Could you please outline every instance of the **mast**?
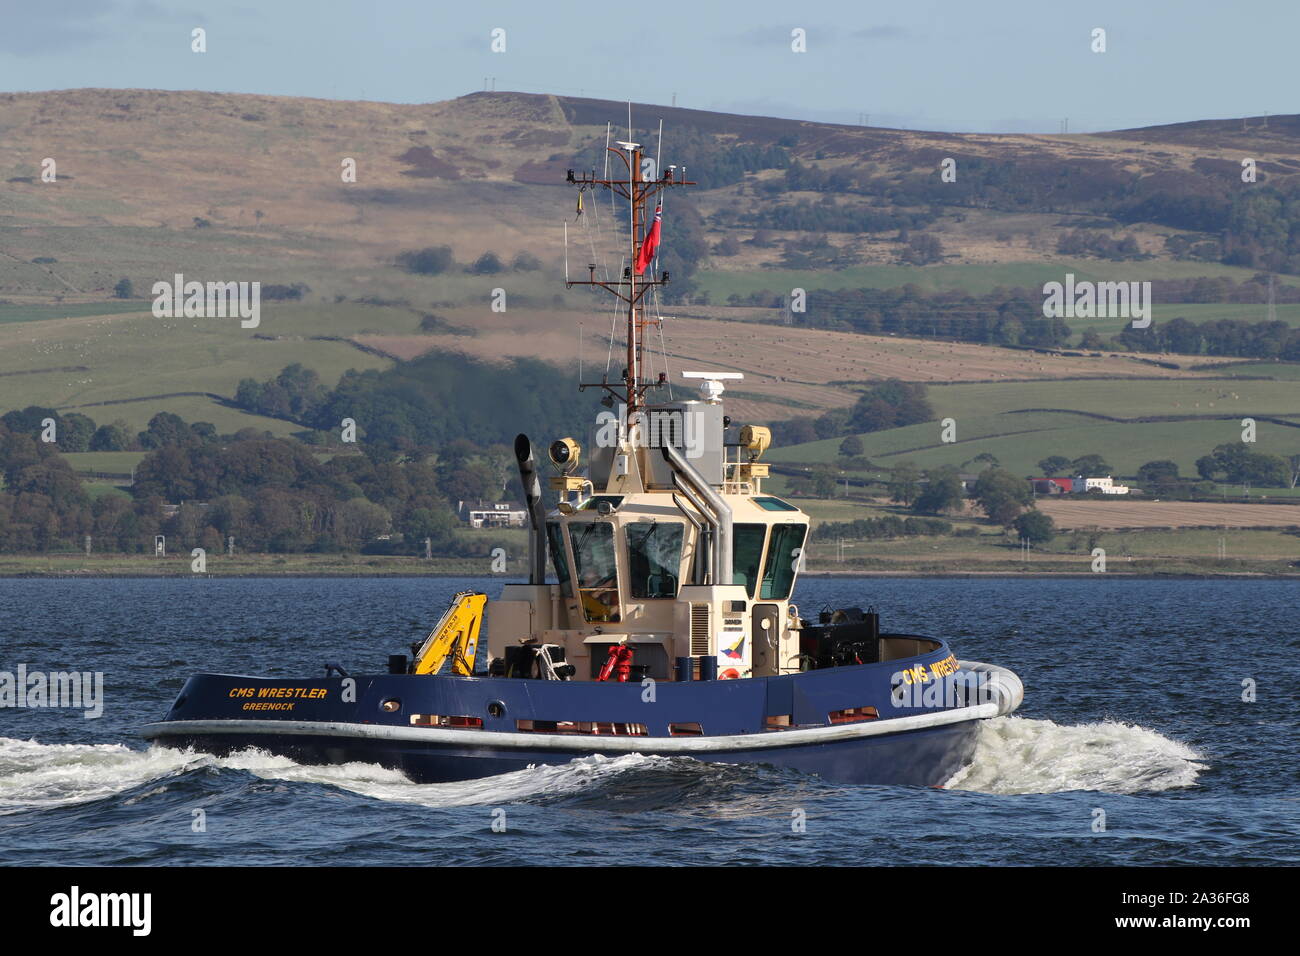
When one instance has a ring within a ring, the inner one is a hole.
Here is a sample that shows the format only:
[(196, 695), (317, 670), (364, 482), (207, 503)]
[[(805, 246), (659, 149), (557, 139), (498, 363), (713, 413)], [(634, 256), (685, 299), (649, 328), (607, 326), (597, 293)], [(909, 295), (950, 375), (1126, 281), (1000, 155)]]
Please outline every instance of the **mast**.
[(656, 277), (647, 263), (646, 275), (638, 276), (635, 267), (644, 242), (647, 224), (646, 207), (649, 200), (667, 188), (696, 185), (685, 179), (685, 167), (669, 166), (666, 173), (653, 181), (642, 178), (642, 151), (639, 143), (619, 140), (616, 147), (606, 146), (607, 169), (609, 153), (618, 157), (627, 169), (626, 179), (609, 178), (608, 172), (601, 178), (597, 178), (594, 170), (577, 176), (572, 168), (567, 171), (567, 182), (583, 189), (601, 186), (629, 201), (630, 255), (620, 281), (600, 281), (595, 276), (596, 263), (589, 263), (589, 280), (566, 280), (566, 288), (577, 286), (594, 286), (604, 290), (626, 304), (626, 361), (621, 388), (604, 381), (597, 383), (580, 383), (579, 388), (600, 387), (625, 404), (629, 420), (633, 413), (644, 407), (647, 389), (667, 386), (666, 374), (661, 373), (655, 381), (642, 377), (645, 328), (651, 324), (645, 317), (643, 299), (650, 290), (668, 284), (670, 277), (667, 271)]

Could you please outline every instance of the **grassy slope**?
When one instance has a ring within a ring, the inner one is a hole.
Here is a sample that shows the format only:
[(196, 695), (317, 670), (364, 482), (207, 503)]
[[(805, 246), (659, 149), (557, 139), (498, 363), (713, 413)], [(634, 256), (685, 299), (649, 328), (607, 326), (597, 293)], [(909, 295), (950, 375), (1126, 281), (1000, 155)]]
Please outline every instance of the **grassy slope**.
[(64, 458), (76, 472), (96, 472), (112, 474), (129, 474), (144, 456), (145, 452), (122, 451), (120, 452), (95, 452), (65, 453)]
[[(695, 279), (702, 288), (708, 290), (714, 302), (723, 302), (733, 293), (744, 295), (765, 290), (781, 293), (795, 287), (808, 289), (894, 288), (912, 284), (928, 292), (959, 290), (983, 295), (1000, 286), (1036, 288), (1049, 281), (1062, 281), (1065, 274), (1073, 272), (1077, 280), (1108, 281), (1132, 281), (1205, 276), (1227, 276), (1238, 282), (1251, 279), (1255, 270), (1212, 263), (1155, 260), (1133, 263), (1112, 263), (1101, 260), (1063, 260), (1051, 262), (1008, 262), (985, 264), (945, 264), (920, 267), (897, 265), (861, 265), (834, 271), (783, 270), (779, 269), (737, 272), (712, 269), (700, 272)], [(815, 306), (815, 297), (810, 297), (810, 310)]]
[(0, 305), (0, 324), (23, 322), (33, 322), (51, 319), (118, 314), (140, 311), (140, 302), (133, 300), (118, 300), (114, 301), (68, 304), (18, 304)]
[[(1028, 474), (1037, 472), (1036, 461), (1053, 454), (1071, 458), (1099, 452), (1122, 474), (1132, 474), (1144, 462), (1165, 457), (1178, 462), (1183, 473), (1194, 474), (1194, 461), (1220, 443), (1240, 440), (1240, 418), (1252, 416), (1300, 417), (1300, 391), (1292, 381), (1192, 380), (1017, 382), (930, 386), (929, 396), (937, 418), (955, 418), (957, 442), (942, 445), (938, 421), (862, 435), (866, 457), (889, 466), (908, 459), (923, 467), (958, 465), (985, 451), (997, 456), (1003, 467)], [(841, 438), (773, 449), (768, 456), (774, 462), (824, 463), (836, 461)], [(1280, 455), (1300, 454), (1300, 430), (1263, 422), (1257, 425), (1257, 449)], [(1162, 415), (1225, 415), (1227, 420), (1155, 423), (1112, 423), (1065, 412), (1012, 412), (1037, 408), (1065, 409), (1128, 418)]]
[[(138, 430), (158, 411), (172, 411), (189, 421), (208, 420), (224, 432), (252, 426), (282, 435), (298, 429), (297, 425), (228, 408), (200, 394), (155, 399), (150, 397), (185, 392), (199, 392), (231, 397), (240, 378), (268, 379), (289, 363), (300, 362), (317, 371), (332, 386), (344, 371), (387, 368), (392, 362), (342, 342), (315, 340), (312, 336), (345, 336), (357, 331), (410, 332), (419, 320), (410, 310), (347, 306), (265, 303), (259, 328), (242, 329), (237, 319), (158, 319), (147, 312), (76, 319), (42, 319), (0, 326), (0, 408), (12, 408), (35, 404), (79, 411), (104, 424), (121, 417)], [(94, 404), (130, 400), (124, 404)]]
[(930, 386), (928, 395), (938, 417), (958, 417), (976, 411), (987, 415), (1028, 408), (1068, 409), (1128, 418), (1156, 415), (1193, 415), (1212, 414), (1239, 415), (1300, 415), (1300, 391), (1292, 382), (1245, 380), (1149, 380), (1112, 380), (987, 383)]
[[(1181, 474), (1195, 475), (1195, 460), (1210, 451), (1215, 445), (1239, 440), (1241, 428), (1231, 423), (1182, 422), (1134, 424), (1089, 423), (1032, 434), (992, 437), (900, 455), (879, 456), (880, 463), (888, 465), (907, 459), (924, 468), (958, 464), (982, 452), (994, 454), (1002, 467), (1019, 474), (1038, 474), (1037, 462), (1051, 454), (1072, 458), (1091, 453), (1100, 453), (1119, 475), (1133, 475), (1142, 464), (1157, 459), (1170, 459), (1178, 463)], [(1271, 435), (1261, 431), (1259, 448), (1277, 454), (1300, 452), (1300, 429)]]
[[(561, 160), (599, 134), (622, 104), (518, 94), (478, 94), (447, 102), (414, 106), (186, 92), (73, 90), (0, 98), (0, 125), (9, 143), (32, 140), (60, 159), (58, 183), (13, 184), (0, 223), (0, 296), (34, 303), (0, 309), (0, 319), (32, 321), (26, 340), (0, 341), (0, 371), (90, 363), (83, 356), (103, 350), (106, 365), (129, 368), (130, 385), (102, 367), (93, 383), (37, 376), (9, 389), (0, 374), (0, 406), (34, 400), (57, 404), (136, 396), (185, 389), (228, 393), (243, 374), (263, 375), (286, 363), (276, 348), (242, 353), (223, 339), (189, 339), (183, 330), (136, 325), (119, 333), (124, 339), (156, 337), (143, 356), (96, 341), (66, 342), (39, 320), (42, 315), (78, 316), (90, 297), (107, 298), (117, 277), (129, 276), (142, 294), (161, 276), (307, 282), (316, 334), (409, 333), (415, 316), (400, 310), (400, 322), (374, 321), (374, 315), (330, 311), (335, 294), (407, 300), (418, 310), (482, 303), (498, 284), (515, 296), (548, 297), (558, 291), (559, 242), (540, 250), (549, 260), (544, 272), (493, 277), (454, 273), (432, 278), (407, 275), (393, 265), (400, 250), (449, 241), (462, 263), (490, 248), (507, 257), (522, 248), (538, 252), (537, 235), (554, 236), (557, 216), (568, 212)], [(1161, 259), (1128, 264), (1061, 259), (1052, 253), (1054, 234), (1075, 224), (1071, 216), (968, 210), (943, 220), (954, 232), (952, 262), (920, 268), (864, 261), (844, 271), (767, 270), (722, 259), (699, 277), (720, 302), (734, 290), (906, 285), (986, 291), (997, 285), (1036, 285), (1072, 270), (1079, 278), (1109, 279), (1201, 275), (1250, 276), (1249, 270)], [(1149, 131), (1111, 137), (941, 136), (654, 108), (669, 125), (717, 131), (765, 144), (795, 133), (804, 161), (823, 150), (831, 161), (897, 174), (928, 167), (930, 150), (959, 142), (965, 155), (1057, 163), (1085, 157), (1158, 170), (1186, 168), (1196, 158), (1236, 149), (1256, 136), (1214, 127), (1220, 148), (1181, 149)], [(296, 356), (331, 380), (345, 367), (374, 367), (374, 360), (307, 343)], [(977, 248), (956, 241), (998, 230), (1004, 214), (1014, 231), (1037, 222), (1034, 243)], [(31, 152), (0, 144), (0, 177), (32, 176)], [(341, 184), (337, 167), (343, 154), (357, 159), (362, 174), (357, 184)], [(728, 187), (698, 192), (702, 208), (734, 200)], [(195, 354), (189, 366), (161, 353), (170, 342)], [(1274, 133), (1268, 155), (1283, 155), (1295, 147)], [(260, 333), (285, 335), (266, 318)], [(31, 263), (36, 256), (54, 256), (55, 264)], [(290, 336), (306, 331), (285, 318)], [(77, 304), (53, 306), (55, 295)], [(434, 167), (421, 167), (420, 150)]]
[[(1267, 306), (1262, 304), (1164, 304), (1155, 302), (1152, 311), (1152, 320), (1156, 325), (1179, 317), (1198, 323), (1220, 319), (1234, 319), (1249, 322), (1264, 321), (1268, 319)], [(1089, 319), (1074, 318), (1066, 320), (1070, 328), (1079, 334), (1091, 327), (1105, 338), (1121, 331), (1124, 326), (1132, 321), (1121, 318)], [(1300, 326), (1300, 303), (1285, 303), (1276, 306), (1276, 318), (1293, 326)]]
[[(294, 360), (316, 369), (329, 384), (348, 368), (383, 368), (389, 361), (315, 336), (410, 335), (421, 311), (477, 305), (500, 283), (514, 296), (550, 297), (558, 288), (558, 243), (544, 273), (498, 277), (406, 275), (392, 265), (399, 250), (450, 241), (462, 263), (491, 248), (506, 257), (554, 233), (557, 208), (569, 212), (571, 196), (553, 185), (564, 171), (525, 174), (525, 165), (568, 153), (624, 107), (590, 103), (576, 125), (564, 117), (573, 100), (484, 94), (442, 104), (402, 106), (192, 93), (65, 91), (0, 99), (0, 178), (32, 175), (31, 152), (12, 144), (32, 140), (60, 158), (60, 183), (8, 188), (0, 228), (0, 297), (19, 304), (0, 306), (0, 408), (143, 399), (81, 409), (102, 423), (121, 417), (138, 430), (160, 409), (214, 423), (224, 432), (251, 424), (284, 435), (296, 426), (231, 410), (203, 396), (147, 398), (168, 392), (232, 393), (240, 377), (267, 378)], [(1123, 471), (1155, 457), (1173, 457), (1184, 466), (1235, 431), (1228, 423), (1117, 426), (1057, 413), (1007, 414), (1016, 408), (1067, 408), (1127, 417), (1155, 414), (1300, 414), (1293, 383), (1109, 381), (932, 386), (937, 414), (957, 418), (959, 444), (909, 453), (902, 449), (937, 443), (934, 424), (866, 436), (869, 456), (955, 463), (990, 450), (1008, 467), (1028, 471), (1044, 454), (1100, 452)], [(717, 303), (733, 292), (902, 285), (986, 292), (999, 285), (1034, 287), (1072, 272), (1080, 279), (1108, 280), (1223, 275), (1245, 280), (1251, 270), (1159, 259), (1125, 264), (1055, 257), (1055, 230), (1071, 228), (1070, 217), (1010, 218), (1040, 231), (978, 259), (980, 235), (943, 234), (950, 262), (921, 269), (873, 261), (865, 243), (862, 264), (840, 271), (767, 270), (721, 259), (698, 275)], [(112, 284), (127, 275), (144, 294), (154, 280), (179, 272), (193, 277), (308, 283), (312, 289), (304, 305), (265, 304), (261, 329), (243, 331), (234, 320), (157, 320), (146, 314), (148, 302), (111, 302)], [(663, 110), (670, 126), (772, 129), (771, 138), (796, 130), (801, 142), (854, 162), (906, 164), (934, 145), (949, 149), (954, 139), (915, 132), (864, 130)], [(1248, 140), (1227, 129), (1213, 145), (1183, 150), (1144, 133), (1111, 137), (973, 137), (960, 142), (973, 155), (997, 156), (1004, 148), (1060, 158), (1111, 150), (1114, 159), (1156, 170), (1183, 167), (1202, 155), (1237, 154)], [(1264, 316), (1262, 306), (1157, 306), (1157, 322), (1180, 314), (1193, 319)], [(414, 176), (404, 151), (429, 147), (456, 177)], [(832, 460), (837, 442), (773, 451), (772, 460)], [(331, 304), (336, 294), (408, 300), (412, 307), (376, 308)], [(363, 176), (355, 188), (339, 184), (338, 157), (356, 156)], [(1292, 434), (1262, 425), (1260, 449), (1285, 453)], [(1294, 151), (1291, 142), (1274, 137), (1269, 155)], [(1282, 305), (1278, 317), (1300, 322), (1300, 307)], [(994, 214), (980, 229), (1003, 229)], [(32, 264), (35, 256), (55, 256), (58, 263)], [(204, 216), (212, 226), (195, 229), (194, 216)]]
[[(1060, 533), (1048, 545), (1033, 550), (1026, 561), (1013, 541), (971, 513), (948, 518), (955, 528), (977, 528), (978, 538), (926, 537), (851, 541), (841, 551), (839, 539), (814, 539), (807, 548), (810, 570), (839, 572), (866, 571), (923, 571), (927, 573), (1001, 572), (1005, 573), (1036, 572), (1091, 573), (1092, 558), (1084, 536)], [(1297, 573), (1296, 557), (1300, 547), (1298, 532), (1254, 529), (1188, 529), (1103, 532), (1097, 543), (1107, 551), (1109, 573), (1172, 574)], [(792, 498), (817, 523), (907, 513), (901, 509), (881, 502)], [(1226, 557), (1218, 558), (1221, 541)]]

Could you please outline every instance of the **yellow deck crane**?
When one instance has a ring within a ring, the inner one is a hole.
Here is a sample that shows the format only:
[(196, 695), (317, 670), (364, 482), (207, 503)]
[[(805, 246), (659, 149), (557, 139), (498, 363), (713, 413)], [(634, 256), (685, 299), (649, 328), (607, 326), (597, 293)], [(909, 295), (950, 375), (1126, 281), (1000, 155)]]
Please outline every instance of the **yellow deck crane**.
[(452, 672), (460, 676), (472, 676), (483, 613), (488, 598), (485, 594), (462, 590), (455, 595), (438, 623), (420, 646), (412, 645), (414, 652), (413, 675), (436, 675), (449, 658)]

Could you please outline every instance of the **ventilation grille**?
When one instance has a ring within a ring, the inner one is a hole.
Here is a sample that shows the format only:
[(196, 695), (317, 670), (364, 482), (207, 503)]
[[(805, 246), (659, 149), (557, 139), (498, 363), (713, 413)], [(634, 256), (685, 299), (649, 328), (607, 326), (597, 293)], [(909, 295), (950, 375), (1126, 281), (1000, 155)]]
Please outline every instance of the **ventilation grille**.
[(708, 656), (712, 653), (710, 637), (710, 606), (706, 604), (691, 604), (690, 611), (691, 615), (690, 620), (690, 654), (697, 657)]

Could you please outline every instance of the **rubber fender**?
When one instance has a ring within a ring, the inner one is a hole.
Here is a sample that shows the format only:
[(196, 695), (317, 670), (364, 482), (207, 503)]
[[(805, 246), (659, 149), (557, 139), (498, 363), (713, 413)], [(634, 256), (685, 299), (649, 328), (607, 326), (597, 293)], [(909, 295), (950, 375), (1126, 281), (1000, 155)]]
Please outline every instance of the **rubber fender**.
[(959, 665), (962, 669), (984, 675), (981, 685), (984, 699), (997, 704), (999, 717), (1013, 713), (1023, 703), (1024, 691), (1023, 681), (1012, 671), (998, 665), (979, 662), (959, 661)]

